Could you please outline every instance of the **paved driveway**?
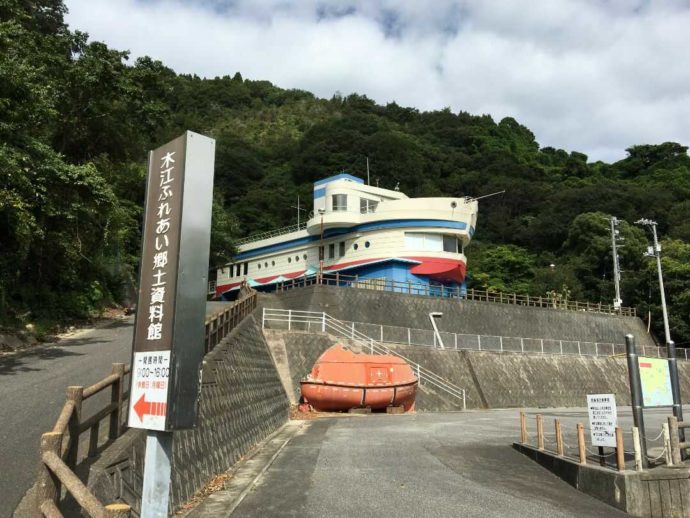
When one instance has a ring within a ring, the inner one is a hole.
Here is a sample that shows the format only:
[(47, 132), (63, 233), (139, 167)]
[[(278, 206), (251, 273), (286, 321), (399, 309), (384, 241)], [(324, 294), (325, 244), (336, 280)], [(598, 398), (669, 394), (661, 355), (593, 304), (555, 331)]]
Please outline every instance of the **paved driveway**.
[(332, 418), (312, 421), (306, 431), (291, 440), (232, 515), (242, 517), (380, 517), (384, 516), (407, 517), (545, 517), (622, 516), (626, 515), (576, 490), (511, 448), (510, 444), (519, 428), (516, 410), (497, 410), (488, 412), (478, 412)]

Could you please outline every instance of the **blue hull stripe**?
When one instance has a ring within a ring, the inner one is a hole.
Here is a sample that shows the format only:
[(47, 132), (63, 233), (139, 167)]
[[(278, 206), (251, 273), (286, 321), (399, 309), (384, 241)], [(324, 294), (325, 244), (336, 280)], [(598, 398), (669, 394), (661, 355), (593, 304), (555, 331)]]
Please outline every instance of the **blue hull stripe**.
[[(466, 223), (440, 220), (430, 220), (408, 219), (406, 220), (397, 220), (368, 223), (347, 228), (328, 230), (324, 232), (324, 239), (354, 232), (378, 230), (390, 228), (423, 227), (456, 229), (463, 230), (467, 228)], [(315, 242), (320, 240), (320, 236), (310, 236), (263, 247), (253, 250), (237, 254), (233, 262), (237, 262), (268, 253), (280, 251)]]

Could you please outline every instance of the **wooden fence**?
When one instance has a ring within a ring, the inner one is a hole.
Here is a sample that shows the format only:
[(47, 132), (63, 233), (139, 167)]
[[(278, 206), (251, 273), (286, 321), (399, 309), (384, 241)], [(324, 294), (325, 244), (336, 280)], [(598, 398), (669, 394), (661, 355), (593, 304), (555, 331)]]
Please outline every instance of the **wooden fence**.
[[(115, 363), (109, 376), (90, 386), (69, 386), (66, 392), (66, 401), (52, 431), (42, 434), (40, 446), (40, 460), (36, 488), (36, 500), (37, 514), (50, 518), (62, 517), (60, 503), (63, 486), (87, 514), (95, 518), (123, 518), (130, 515), (130, 508), (127, 504), (116, 503), (105, 505), (96, 498), (74, 472), (79, 459), (79, 439), (82, 434), (89, 432), (88, 457), (96, 457), (100, 448), (106, 446), (119, 437), (126, 429), (123, 418), (128, 406), (129, 390), (125, 390), (127, 376), (130, 372), (130, 366), (122, 363)], [(211, 350), (257, 307), (257, 293), (253, 291), (220, 312), (205, 321), (205, 353)], [(85, 420), (82, 414), (83, 402), (108, 389), (110, 390), (110, 402)], [(107, 441), (99, 447), (99, 436), (101, 421), (108, 419), (108, 430)]]
[(304, 277), (281, 282), (277, 286), (277, 291), (283, 291), (294, 288), (315, 285), (324, 285), (342, 287), (350, 287), (419, 295), (448, 298), (458, 298), (467, 300), (509, 304), (576, 311), (584, 311), (625, 316), (636, 316), (636, 309), (627, 307), (617, 308), (609, 304), (574, 301), (549, 297), (539, 297), (473, 289), (463, 290), (459, 287), (449, 287), (441, 285), (394, 281), (386, 279), (361, 279), (357, 276), (328, 273), (311, 277)]

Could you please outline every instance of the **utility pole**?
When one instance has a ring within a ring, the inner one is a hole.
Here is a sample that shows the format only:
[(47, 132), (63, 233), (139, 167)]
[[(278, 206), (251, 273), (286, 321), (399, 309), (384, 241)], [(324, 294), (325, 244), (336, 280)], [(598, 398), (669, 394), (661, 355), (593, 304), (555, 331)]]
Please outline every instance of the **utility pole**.
[(620, 231), (616, 228), (620, 222), (615, 216), (610, 217), (611, 240), (614, 274), (615, 298), (613, 302), (614, 308), (618, 311), (620, 311), (622, 304), (620, 289), (620, 279), (621, 277), (620, 272), (619, 257), (617, 251), (617, 239), (623, 239), (618, 237)]
[(657, 223), (658, 222), (643, 218), (635, 222), (637, 224), (645, 226), (651, 229), (653, 237), (653, 247), (648, 247), (648, 251), (644, 255), (648, 257), (656, 257), (659, 282), (663, 319), (665, 336), (665, 343), (668, 344), (671, 340), (667, 309), (665, 296), (660, 253), (661, 255), (661, 247), (658, 241), (657, 230), (656, 231)]
[[(654, 257), (656, 258), (663, 317), (665, 337), (665, 341), (667, 348), (667, 355), (669, 362), (669, 370), (673, 395), (673, 413), (679, 421), (683, 421), (683, 414), (677, 367), (676, 349), (675, 344), (671, 339), (665, 295), (660, 254), (661, 254), (661, 247), (658, 241), (657, 230), (657, 222), (652, 220), (642, 218), (635, 223), (645, 226), (651, 229), (653, 237), (653, 244), (644, 255), (648, 257)], [(682, 428), (679, 432), (679, 439), (685, 442), (685, 432)], [(684, 449), (681, 453), (685, 459)]]

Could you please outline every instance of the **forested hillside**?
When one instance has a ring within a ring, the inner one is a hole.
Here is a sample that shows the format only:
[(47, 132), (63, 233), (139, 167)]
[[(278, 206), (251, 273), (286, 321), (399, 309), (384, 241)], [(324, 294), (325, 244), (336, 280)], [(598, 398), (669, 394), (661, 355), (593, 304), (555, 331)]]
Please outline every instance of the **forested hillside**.
[(650, 235), (632, 223), (642, 216), (657, 220), (662, 239), (666, 286), (674, 338), (679, 342), (690, 341), (690, 157), (682, 144), (630, 145), (627, 158), (613, 164), (588, 162), (586, 154), (539, 146), (530, 130), (510, 117), (497, 122), (489, 116), (446, 110), (423, 112), (392, 103), (381, 107), (362, 94), (321, 99), (303, 91), (281, 89), (266, 81), (243, 79), (240, 73), (212, 79), (177, 74), (162, 63), (144, 57), (130, 63), (127, 52), (110, 48), (63, 24), (64, 6), (60, 0), (10, 0), (0, 5), (0, 317), (6, 326), (84, 318), (104, 303), (121, 299), (136, 275), (147, 151), (190, 129), (217, 139), (213, 244), (213, 260), (219, 264), (231, 254), (233, 238), (296, 222), (295, 199), (311, 200), (312, 181), (343, 170), (363, 176), (366, 156), (370, 159), (372, 182), (391, 189), (397, 184), (410, 196), (477, 196), (505, 189), (507, 193), (480, 202), (480, 216), (474, 242), (467, 252), (472, 286), (542, 295), (554, 290), (573, 299), (611, 302), (613, 293), (608, 214), (626, 220), (620, 227), (626, 243), (621, 252), (624, 306), (636, 306), (644, 317), (651, 309), (653, 329), (661, 330), (655, 264), (642, 256)]

